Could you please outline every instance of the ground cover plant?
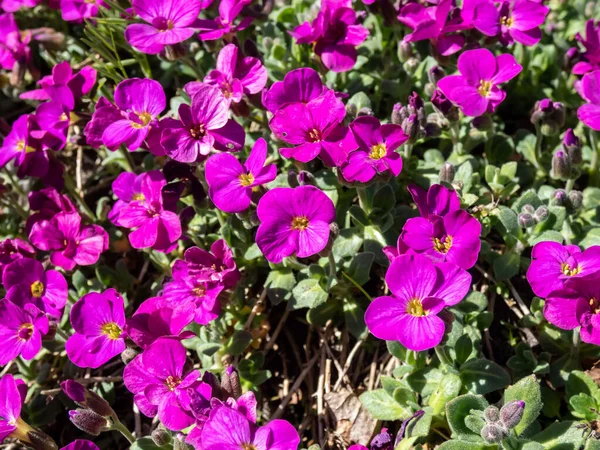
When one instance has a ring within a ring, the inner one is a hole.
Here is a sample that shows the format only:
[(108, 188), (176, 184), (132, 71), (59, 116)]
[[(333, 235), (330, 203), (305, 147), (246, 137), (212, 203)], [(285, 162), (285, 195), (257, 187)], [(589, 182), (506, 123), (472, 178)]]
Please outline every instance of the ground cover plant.
[(600, 450), (600, 55), (600, 3), (578, 0), (7, 0), (0, 0), (0, 407), (0, 447), (75, 450), (321, 450), (485, 450)]

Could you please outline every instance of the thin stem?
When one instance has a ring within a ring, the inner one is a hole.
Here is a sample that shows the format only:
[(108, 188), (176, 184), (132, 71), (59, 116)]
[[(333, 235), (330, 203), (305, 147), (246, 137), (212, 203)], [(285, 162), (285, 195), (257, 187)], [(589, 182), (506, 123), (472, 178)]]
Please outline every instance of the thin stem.
[(579, 351), (581, 342), (580, 333), (580, 328), (576, 328), (573, 330), (572, 341), (571, 355), (574, 359), (578, 359), (579, 355)]
[(590, 128), (589, 134), (589, 138), (590, 144), (592, 151), (592, 157), (590, 165), (590, 177), (593, 181), (597, 181), (596, 179), (598, 175), (598, 171), (600, 170), (599, 164), (600, 160), (600, 148), (598, 145), (596, 132)]
[(541, 166), (540, 161), (542, 157), (542, 152), (543, 136), (541, 131), (541, 127), (536, 122), (535, 126), (536, 132), (536, 139), (534, 155), (534, 159), (533, 163), (539, 173), (545, 175), (546, 173), (545, 169)]
[(359, 199), (359, 204), (362, 209), (368, 214), (371, 210), (371, 206), (369, 201), (368, 194), (365, 187), (356, 187)]
[(337, 277), (337, 271), (336, 262), (332, 252), (330, 252), (328, 256), (329, 264), (329, 271), (330, 269), (329, 276), (327, 282), (327, 289), (325, 289), (329, 292), (332, 286), (333, 282)]
[(130, 443), (134, 443), (136, 439), (132, 433), (122, 424), (115, 414), (113, 417), (112, 415), (113, 422), (112, 429), (113, 429), (120, 432)]
[(413, 148), (413, 144), (406, 143), (404, 146), (404, 154), (406, 161), (410, 160), (412, 153)]
[(573, 189), (575, 181), (575, 179), (568, 179), (566, 183), (565, 190), (568, 193)]
[(447, 354), (445, 350), (442, 346), (436, 346), (435, 349), (436, 354), (440, 360), (444, 365), (452, 367), (453, 365)]
[(63, 330), (61, 328), (57, 327), (56, 330), (56, 334), (60, 336), (65, 342), (69, 339), (69, 335)]
[(119, 147), (119, 152), (122, 154), (125, 159), (127, 163), (127, 170), (130, 172), (134, 172), (134, 168), (135, 164), (134, 165), (133, 159), (130, 152), (122, 146)]
[(570, 216), (567, 216), (564, 222), (565, 234), (564, 236), (566, 241), (567, 245), (571, 245), (571, 239), (572, 231), (570, 221)]
[(18, 180), (15, 179), (11, 173), (7, 168), (4, 168), (4, 171), (6, 175), (7, 175), (9, 179), (11, 184), (16, 192), (22, 197), (27, 197), (27, 196), (18, 183)]

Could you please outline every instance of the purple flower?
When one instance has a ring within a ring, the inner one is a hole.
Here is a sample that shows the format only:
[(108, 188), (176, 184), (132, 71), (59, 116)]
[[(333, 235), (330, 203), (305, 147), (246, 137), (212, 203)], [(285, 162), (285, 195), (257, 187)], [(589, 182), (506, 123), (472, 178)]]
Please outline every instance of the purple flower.
[(431, 215), (441, 216), (442, 217), (454, 211), (460, 210), (460, 200), (456, 192), (440, 184), (434, 184), (426, 191), (419, 187), (413, 184), (409, 184), (408, 189), (419, 210), (421, 217), (427, 218)]
[[(64, 61), (52, 67), (52, 75), (44, 76), (38, 83), (41, 88), (29, 91), (20, 95), (20, 98), (24, 99), (44, 101), (50, 100), (56, 103), (66, 106), (69, 110), (73, 110), (76, 100), (90, 92), (96, 81), (97, 71), (90, 66), (85, 66), (79, 72), (74, 73), (68, 61)], [(87, 5), (95, 5), (95, 3), (89, 3), (81, 0), (81, 3)], [(61, 4), (70, 3), (75, 3), (72, 1), (63, 0)]]
[(578, 278), (587, 277), (596, 273), (600, 273), (600, 246), (593, 246), (582, 252), (577, 245), (565, 245), (555, 242), (548, 241), (538, 243), (533, 247), (531, 255), (532, 261), (527, 272), (527, 278), (535, 295), (544, 299), (553, 291), (563, 289), (567, 280)]
[(204, 80), (205, 83), (219, 87), (225, 98), (237, 103), (241, 101), (243, 94), (257, 94), (263, 90), (268, 79), (267, 71), (259, 59), (252, 57), (242, 57), (237, 46), (233, 44), (227, 44), (219, 53), (216, 65), (216, 70), (211, 70)]
[(292, 103), (279, 109), (271, 120), (269, 125), (275, 136), (283, 141), (298, 146), (291, 148), (279, 148), (280, 153), (287, 158), (293, 158), (302, 162), (309, 162), (319, 155), (328, 166), (338, 166), (347, 161), (349, 151), (355, 149), (357, 145), (352, 135), (347, 128), (341, 125), (346, 113), (344, 105), (335, 95), (334, 91), (328, 90), (325, 94), (306, 103)]
[(382, 251), (388, 259), (390, 263), (394, 261), (398, 256), (406, 254), (414, 254), (414, 251), (410, 248), (406, 244), (400, 235), (397, 240), (396, 246), (387, 246), (383, 247)]
[(48, 333), (49, 325), (47, 317), (36, 307), (32, 304), (26, 304), (22, 307), (15, 304), (6, 299), (0, 300), (0, 317), (2, 317), (0, 324), (0, 339), (3, 343), (0, 347), (0, 365), (6, 365), (13, 359), (19, 356), (26, 360), (30, 360), (34, 358), (41, 348), (42, 342), (42, 336)]
[(27, 304), (32, 304), (55, 319), (60, 321), (68, 295), (68, 286), (66, 280), (60, 272), (53, 270), (44, 271), (43, 265), (38, 261), (27, 258), (23, 258), (13, 262), (6, 267), (2, 276), (2, 281), (6, 291), (6, 299), (22, 307)]
[(367, 38), (369, 31), (362, 25), (356, 24), (357, 16), (355, 11), (349, 7), (329, 5), (324, 5), (312, 24), (305, 22), (288, 33), (296, 39), (298, 44), (315, 43), (314, 52), (320, 57), (325, 67), (335, 72), (343, 72), (351, 70), (355, 65), (357, 58), (356, 46), (360, 45)]
[(158, 251), (168, 253), (174, 249), (182, 233), (180, 219), (176, 213), (164, 207), (162, 189), (167, 184), (161, 171), (154, 170), (145, 173), (141, 181), (141, 193), (132, 201), (122, 207), (118, 217), (119, 226), (136, 229), (129, 234), (129, 241), (135, 249), (152, 248)]
[(77, 265), (91, 265), (97, 262), (100, 254), (108, 249), (108, 235), (104, 229), (97, 225), (81, 225), (81, 218), (77, 212), (62, 212), (57, 214), (49, 220), (43, 220), (33, 225), (29, 238), (33, 245), (41, 250), (52, 252), (50, 259), (53, 264), (70, 271)]
[(258, 217), (261, 222), (256, 235), (256, 242), (268, 261), (279, 264), (284, 258), (294, 254), (298, 257), (303, 258), (313, 255), (324, 249), (327, 244), (330, 233), (330, 224), (334, 222), (336, 214), (334, 204), (326, 194), (314, 186), (307, 185), (294, 188), (276, 188), (266, 193), (259, 202), (257, 210)]
[(487, 36), (495, 36), (500, 35), (500, 39), (503, 44), (507, 45), (515, 41), (527, 46), (533, 46), (540, 41), (542, 34), (539, 27), (543, 24), (549, 8), (538, 2), (527, 0), (504, 1), (497, 8), (492, 0), (480, 1), (474, 10), (473, 24), (476, 29)]
[(586, 74), (583, 78), (579, 86), (578, 91), (584, 100), (589, 102), (579, 107), (577, 114), (578, 118), (586, 125), (594, 130), (600, 130), (600, 69)]
[(191, 332), (181, 332), (194, 318), (195, 307), (191, 304), (180, 300), (179, 298), (177, 303), (172, 302), (162, 297), (153, 297), (143, 302), (138, 308), (131, 318), (127, 319), (125, 331), (130, 338), (138, 345), (142, 348), (146, 348), (159, 338), (164, 336), (185, 339), (196, 335)]
[(116, 201), (108, 215), (109, 220), (115, 225), (119, 226), (119, 216), (122, 209), (132, 201), (141, 200), (145, 197), (142, 192), (142, 181), (145, 177), (144, 173), (137, 175), (131, 172), (123, 172), (112, 182), (112, 189), (114, 194), (118, 200)]
[(459, 303), (468, 292), (472, 275), (453, 264), (447, 263), (434, 263), (427, 257), (420, 255), (401, 255), (392, 262), (386, 274), (386, 282), (393, 295), (374, 298), (365, 313), (365, 321), (371, 333), (379, 339), (398, 341), (409, 350), (420, 351), (432, 348), (441, 343), (445, 330), (444, 322), (437, 314), (444, 308)]
[(581, 326), (580, 333), (583, 342), (600, 345), (600, 305), (600, 278), (596, 277), (588, 278), (575, 278), (567, 282), (567, 287), (551, 292), (545, 300), (544, 315), (549, 322), (562, 329), (570, 330)]
[(456, 53), (464, 46), (464, 37), (456, 34), (447, 34), (453, 31), (457, 31), (461, 29), (460, 27), (454, 27), (446, 24), (450, 12), (453, 4), (452, 0), (442, 0), (435, 6), (426, 7), (418, 3), (409, 3), (402, 8), (398, 17), (399, 21), (413, 30), (413, 32), (405, 36), (403, 42), (414, 42), (428, 39), (435, 45), (439, 53), (446, 56)]
[(27, 386), (22, 379), (16, 379), (10, 374), (5, 374), (0, 380), (0, 396), (3, 400), (0, 404), (0, 442), (4, 442), (4, 439), (12, 435), (23, 434), (22, 431), (26, 432), (29, 427), (20, 417), (22, 408), (27, 392)]
[(342, 174), (346, 180), (351, 182), (358, 181), (365, 183), (370, 181), (377, 175), (389, 170), (394, 176), (398, 176), (402, 169), (402, 159), (400, 154), (395, 151), (408, 139), (399, 125), (391, 124), (381, 125), (377, 118), (370, 116), (364, 116), (354, 120), (350, 126), (359, 148), (351, 152), (346, 163), (341, 167)]
[(186, 91), (192, 98), (191, 106), (182, 103), (179, 108), (180, 127), (167, 128), (163, 130), (160, 142), (167, 154), (176, 161), (190, 163), (203, 160), (214, 148), (223, 151), (238, 151), (244, 146), (245, 134), (243, 127), (229, 117), (229, 103), (218, 88), (204, 83), (191, 83), (186, 86)]
[(110, 288), (101, 293), (92, 292), (85, 295), (71, 308), (70, 321), (75, 333), (65, 342), (65, 349), (70, 360), (79, 367), (96, 369), (126, 349), (123, 329), (125, 324), (124, 300), (116, 290)]
[(108, 102), (99, 102), (93, 115), (85, 130), (86, 136), (100, 128), (102, 142), (109, 150), (116, 150), (122, 143), (131, 151), (138, 149), (143, 143), (147, 136), (150, 129), (154, 124), (158, 116), (166, 108), (166, 98), (162, 87), (156, 80), (132, 78), (120, 82), (116, 87), (114, 97), (116, 108)]
[(52, 102), (46, 102), (37, 107), (35, 115), (35, 123), (39, 129), (33, 129), (29, 132), (34, 138), (40, 140), (44, 149), (51, 149), (57, 151), (63, 149), (66, 144), (67, 135), (70, 122), (70, 110), (63, 104)]
[(197, 19), (202, 5), (199, 0), (188, 1), (184, 0), (133, 0), (132, 5), (136, 14), (148, 24), (142, 24), (136, 23), (128, 25), (125, 31), (125, 38), (135, 49), (141, 52), (151, 54), (157, 54), (164, 50), (165, 45), (172, 45), (186, 40), (194, 34), (194, 23)]
[(201, 436), (201, 449), (206, 450), (223, 450), (244, 449), (267, 450), (296, 450), (300, 442), (300, 438), (297, 432), (290, 423), (284, 420), (274, 420), (261, 427), (256, 427), (243, 413), (224, 406), (212, 410), (208, 420), (204, 426)]
[(42, 220), (49, 220), (55, 215), (60, 212), (75, 212), (76, 208), (70, 199), (66, 195), (60, 194), (53, 186), (36, 191), (30, 192), (28, 195), (30, 210), (35, 212), (28, 217), (25, 228), (26, 233), (29, 233), (34, 224)]
[(134, 395), (134, 401), (142, 413), (150, 417), (157, 416), (166, 428), (177, 431), (191, 426), (195, 421), (191, 409), (191, 396), (190, 391), (197, 391), (205, 397), (211, 398), (211, 389), (209, 385), (200, 381), (200, 371), (194, 370), (188, 373), (184, 372), (186, 364), (186, 350), (178, 340), (163, 338), (159, 338), (148, 347), (129, 364), (125, 368), (123, 376), (125, 385)]
[(14, 123), (11, 130), (4, 140), (0, 152), (0, 167), (3, 167), (14, 159), (16, 167), (19, 167), (20, 176), (24, 176), (29, 166), (35, 166), (36, 170), (32, 172), (32, 176), (44, 176), (48, 169), (48, 158), (42, 150), (40, 141), (32, 136), (30, 132), (34, 125), (35, 120), (35, 116), (31, 114), (21, 115)]
[[(583, 75), (589, 72), (600, 69), (600, 23), (590, 18), (586, 23), (586, 36), (584, 37), (579, 33), (577, 33), (576, 38), (585, 48), (585, 52), (579, 56), (582, 60), (578, 62), (573, 66), (572, 73), (576, 75)], [(571, 53), (578, 52), (576, 48), (570, 49)]]
[(97, 16), (100, 7), (106, 7), (105, 3), (101, 0), (60, 0), (60, 7), (63, 20), (67, 21), (67, 22), (82, 23), (86, 20)]
[(0, 3), (0, 8), (7, 12), (14, 12), (18, 11), (21, 7), (30, 8), (37, 6), (40, 2), (40, 0), (2, 0)]
[(23, 240), (18, 238), (13, 239), (6, 239), (0, 242), (0, 276), (2, 276), (3, 272), (8, 265), (13, 262), (25, 257), (34, 257), (35, 253), (34, 249), (30, 244)]
[(274, 163), (264, 166), (267, 156), (267, 145), (264, 139), (260, 137), (256, 142), (246, 162), (242, 165), (233, 155), (226, 153), (217, 154), (210, 157), (205, 165), (206, 180), (209, 187), (209, 197), (220, 210), (230, 213), (244, 212), (250, 205), (253, 192), (261, 186), (274, 180), (277, 174), (277, 169)]
[[(222, 283), (226, 289), (233, 287), (240, 278), (240, 274), (237, 268), (233, 253), (223, 238), (212, 243), (210, 252), (196, 247), (192, 247), (186, 250), (184, 257), (187, 270), (191, 276), (203, 281)], [(174, 272), (176, 271), (174, 266)]]
[(31, 31), (25, 31), (21, 32), (18, 27), (12, 13), (0, 14), (0, 67), (7, 70), (12, 70), (17, 62), (22, 66), (27, 66), (31, 60), (31, 49), (28, 47), (32, 37)]
[(248, 17), (241, 20), (238, 25), (234, 25), (235, 20), (245, 6), (249, 5), (252, 0), (221, 0), (219, 6), (219, 16), (214, 20), (210, 20), (206, 19), (197, 21), (197, 27), (199, 30), (199, 38), (204, 41), (219, 39), (226, 35), (233, 34), (246, 28), (251, 24), (252, 18)]
[(320, 76), (314, 69), (308, 68), (300, 68), (288, 72), (284, 77), (283, 81), (276, 82), (267, 90), (263, 91), (262, 102), (266, 109), (274, 114), (281, 108), (291, 103), (307, 103), (321, 96), (328, 90), (322, 82)]
[(481, 243), (480, 244), (481, 225), (479, 221), (463, 210), (457, 210), (449, 213), (442, 217), (431, 215), (427, 218), (418, 217), (408, 219), (403, 228), (402, 237), (407, 246), (417, 253), (426, 255), (436, 262), (451, 262), (464, 269), (470, 269), (477, 261)]
[(100, 450), (98, 446), (92, 442), (87, 440), (75, 440), (75, 441), (71, 443), (66, 446), (61, 448), (61, 450)]
[(487, 112), (493, 112), (504, 99), (507, 93), (498, 88), (498, 84), (509, 81), (520, 73), (522, 68), (511, 54), (502, 54), (496, 57), (487, 49), (477, 49), (463, 52), (458, 59), (458, 67), (460, 74), (445, 77), (438, 82), (438, 87), (448, 98), (459, 106), (465, 115), (472, 116), (479, 116)]

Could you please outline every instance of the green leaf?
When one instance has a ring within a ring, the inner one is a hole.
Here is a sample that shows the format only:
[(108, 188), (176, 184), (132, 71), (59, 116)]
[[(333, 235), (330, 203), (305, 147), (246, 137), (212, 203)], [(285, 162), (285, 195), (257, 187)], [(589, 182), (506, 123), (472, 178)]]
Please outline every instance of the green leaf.
[(432, 411), (434, 415), (439, 415), (445, 412), (446, 404), (451, 400), (457, 397), (460, 391), (462, 384), (460, 377), (456, 374), (452, 373), (447, 373), (440, 381), (437, 387), (429, 398), (428, 404), (432, 407)]
[(521, 228), (518, 223), (518, 218), (517, 213), (510, 209), (504, 206), (499, 206), (498, 208), (493, 210), (493, 214), (498, 218), (504, 229), (506, 233), (511, 234), (517, 237), (521, 232)]
[(441, 450), (497, 450), (499, 446), (495, 445), (489, 445), (481, 443), (467, 442), (462, 441), (458, 440), (451, 440), (443, 443), (436, 449)]
[(299, 282), (293, 290), (293, 299), (291, 303), (293, 309), (310, 308), (314, 308), (326, 302), (328, 294), (319, 283), (319, 281), (311, 278)]
[(545, 450), (574, 450), (579, 449), (583, 441), (582, 430), (574, 427), (575, 423), (572, 421), (565, 421), (561, 422), (555, 422), (539, 433), (532, 437), (532, 440), (543, 445)]
[(350, 334), (356, 338), (359, 339), (368, 333), (365, 323), (364, 318), (365, 311), (356, 301), (347, 299), (344, 302), (343, 308), (346, 325)]
[(337, 258), (342, 258), (355, 256), (359, 251), (363, 243), (362, 232), (356, 228), (346, 228), (341, 230), (339, 236), (335, 239), (332, 251)]
[(454, 348), (456, 356), (456, 361), (461, 365), (466, 362), (471, 354), (473, 349), (473, 345), (470, 337), (467, 333), (458, 338)]
[(549, 241), (557, 242), (562, 243), (564, 239), (563, 235), (559, 231), (547, 230), (536, 236), (528, 239), (528, 243), (532, 246), (540, 242)]
[(572, 410), (572, 413), (574, 417), (590, 420), (596, 419), (596, 414), (593, 410), (597, 409), (597, 403), (595, 399), (584, 393), (579, 393), (578, 395), (572, 396), (569, 400), (569, 404)]
[(359, 398), (364, 407), (368, 410), (372, 417), (379, 420), (396, 420), (408, 418), (412, 413), (411, 409), (400, 405), (389, 395), (382, 389), (376, 389), (376, 390), (364, 392)]
[(375, 194), (373, 198), (373, 209), (370, 216), (382, 216), (390, 212), (394, 207), (396, 203), (394, 192), (392, 188), (389, 184), (384, 184)]
[(460, 369), (460, 376), (464, 385), (471, 393), (483, 395), (505, 387), (510, 384), (510, 378), (507, 372), (499, 365), (492, 361), (484, 359), (472, 359), (463, 364)]
[(172, 444), (166, 444), (162, 446), (158, 446), (154, 443), (150, 437), (143, 437), (138, 439), (130, 446), (130, 450), (166, 450), (172, 448)]
[(381, 380), (382, 387), (387, 394), (393, 397), (394, 391), (398, 388), (402, 388), (403, 384), (398, 380), (392, 377), (388, 376), (383, 376), (382, 375)]
[(368, 252), (363, 252), (355, 256), (352, 260), (348, 271), (348, 275), (361, 286), (365, 284), (370, 278), (370, 273), (373, 262), (375, 257), (374, 253)]
[(501, 281), (506, 280), (511, 278), (519, 273), (520, 265), (520, 256), (512, 251), (508, 251), (495, 260), (493, 264), (494, 271), (496, 280)]
[(520, 198), (518, 198), (512, 206), (512, 208), (517, 214), (521, 213), (522, 207), (527, 204), (531, 205), (536, 209), (543, 204), (535, 191), (530, 190), (523, 193)]
[(468, 428), (465, 422), (466, 417), (469, 416), (472, 410), (484, 411), (489, 405), (487, 401), (483, 396), (467, 394), (457, 397), (446, 404), (446, 415), (448, 423), (454, 436), (466, 441), (477, 442), (483, 441), (481, 437)]
[(225, 349), (225, 352), (233, 356), (237, 356), (243, 353), (243, 352), (248, 346), (252, 341), (253, 338), (251, 333), (247, 331), (243, 330), (238, 330), (233, 334), (228, 343)]
[(268, 276), (265, 282), (265, 286), (267, 289), (267, 296), (273, 305), (279, 304), (282, 301), (288, 301), (292, 296), (292, 291), (296, 283), (295, 275), (291, 268), (282, 267), (271, 271)]
[(521, 400), (525, 402), (525, 407), (522, 419), (514, 429), (518, 435), (522, 434), (536, 419), (539, 415), (542, 409), (542, 404), (540, 386), (534, 374), (530, 376), (522, 379), (520, 381), (506, 389), (504, 395), (504, 404), (514, 400)]

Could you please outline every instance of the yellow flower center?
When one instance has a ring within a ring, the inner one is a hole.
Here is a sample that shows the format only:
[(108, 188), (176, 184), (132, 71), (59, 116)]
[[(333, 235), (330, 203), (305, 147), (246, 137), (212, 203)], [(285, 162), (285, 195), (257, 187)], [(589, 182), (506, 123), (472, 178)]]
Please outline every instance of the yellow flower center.
[(411, 315), (416, 317), (420, 317), (428, 315), (428, 311), (425, 311), (423, 307), (422, 303), (420, 299), (413, 299), (408, 302), (408, 303), (406, 312)]
[(17, 142), (16, 149), (18, 151), (24, 151), (27, 153), (35, 152), (35, 148), (26, 145), (24, 140), (21, 140)]
[(132, 197), (132, 200), (137, 201), (144, 201), (145, 199), (145, 198), (144, 194), (140, 193), (134, 193)]
[(438, 238), (433, 238), (433, 246), (436, 251), (443, 254), (447, 253), (450, 249), (452, 245), (452, 236), (447, 235), (442, 241)]
[(484, 97), (488, 97), (490, 94), (493, 84), (491, 81), (487, 80), (481, 80), (480, 83), (480, 87), (479, 85), (478, 92)]
[(309, 221), (307, 217), (305, 216), (297, 216), (292, 219), (292, 229), (302, 231), (309, 227)]
[(320, 142), (322, 139), (322, 135), (320, 131), (316, 129), (311, 129), (313, 130), (309, 131), (309, 138), (311, 142)]
[(108, 323), (103, 324), (101, 328), (101, 333), (106, 336), (110, 339), (115, 340), (119, 339), (122, 333), (121, 329), (116, 323), (112, 322), (108, 322)]
[(145, 127), (149, 124), (152, 119), (152, 117), (150, 113), (146, 112), (141, 112), (143, 113), (136, 113), (138, 117), (141, 121), (142, 123), (133, 122), (132, 124), (133, 128), (140, 129)]
[(199, 124), (189, 129), (189, 132), (192, 138), (196, 139), (200, 139), (204, 136), (206, 132), (205, 128), (203, 124)]
[(17, 338), (23, 341), (26, 341), (30, 339), (33, 333), (34, 327), (32, 323), (23, 323), (19, 328), (17, 332)]
[(252, 173), (248, 173), (244, 174), (241, 174), (239, 177), (240, 183), (242, 186), (247, 187), (253, 184), (255, 180), (255, 179)]
[(165, 383), (170, 391), (174, 391), (177, 387), (182, 382), (181, 378), (174, 376), (168, 376), (165, 381)]
[(241, 444), (241, 449), (244, 450), (256, 450), (256, 447), (252, 444)]
[(31, 289), (31, 293), (33, 297), (38, 298), (42, 297), (44, 291), (44, 287), (43, 283), (39, 281), (34, 281), (36, 282), (32, 283), (30, 289)]
[(600, 311), (600, 302), (595, 298), (591, 298), (589, 301), (589, 303), (591, 310), (594, 314), (598, 314)]
[(203, 286), (197, 286), (192, 289), (192, 293), (196, 296), (201, 297), (205, 295), (206, 293), (206, 288)]
[(580, 267), (571, 268), (569, 264), (565, 263), (561, 263), (561, 271), (564, 275), (569, 276), (573, 276), (578, 274), (582, 271)]
[(69, 117), (66, 113), (62, 113), (59, 117), (59, 121), (65, 121), (69, 119)]
[(387, 148), (385, 144), (383, 143), (379, 143), (381, 144), (374, 145), (371, 147), (371, 151), (369, 154), (369, 158), (376, 160), (378, 160), (384, 158), (387, 154)]
[(509, 28), (514, 24), (514, 20), (513, 18), (508, 16), (505, 16), (501, 18), (501, 24)]

